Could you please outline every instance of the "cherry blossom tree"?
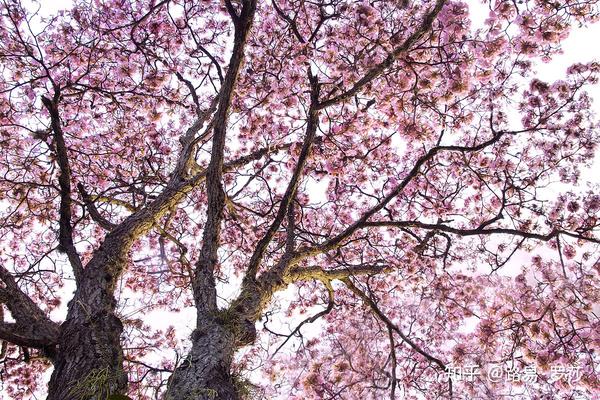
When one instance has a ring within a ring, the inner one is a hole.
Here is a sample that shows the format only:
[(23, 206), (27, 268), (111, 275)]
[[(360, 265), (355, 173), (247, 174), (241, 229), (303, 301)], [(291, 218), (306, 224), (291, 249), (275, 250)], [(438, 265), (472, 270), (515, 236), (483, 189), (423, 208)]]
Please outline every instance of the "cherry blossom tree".
[[(556, 398), (590, 398), (599, 389), (600, 201), (598, 185), (583, 177), (593, 161), (600, 133), (585, 86), (596, 82), (600, 66), (594, 62), (572, 65), (561, 80), (547, 83), (536, 78), (536, 66), (558, 54), (572, 27), (597, 21), (599, 8), (594, 0), (536, 0), (465, 3), (458, 0), (267, 0), (76, 0), (65, 10), (47, 14), (44, 1), (0, 0), (0, 321), (2, 398), (10, 399), (222, 399), (257, 397), (292, 399), (435, 399)], [(193, 309), (195, 330), (184, 338), (175, 327), (158, 326), (152, 312), (175, 316)], [(469, 17), (476, 7), (487, 9), (488, 19), (478, 28)], [(577, 366), (578, 379), (557, 379), (558, 372)], [(477, 366), (477, 372), (467, 377), (454, 374), (456, 367)], [(501, 365), (502, 380), (489, 373)]]

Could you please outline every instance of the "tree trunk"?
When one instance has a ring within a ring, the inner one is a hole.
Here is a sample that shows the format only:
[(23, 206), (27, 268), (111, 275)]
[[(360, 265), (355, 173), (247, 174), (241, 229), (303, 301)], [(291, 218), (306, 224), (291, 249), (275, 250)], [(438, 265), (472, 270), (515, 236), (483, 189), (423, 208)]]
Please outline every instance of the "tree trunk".
[(231, 373), (231, 366), (236, 347), (235, 336), (229, 328), (211, 318), (207, 318), (192, 335), (192, 348), (187, 358), (174, 372), (169, 382), (169, 386), (164, 399), (169, 400), (236, 400), (240, 398), (237, 392), (235, 381)]
[(125, 393), (127, 385), (127, 378), (122, 367), (123, 354), (119, 341), (123, 327), (119, 319), (113, 315), (108, 316), (95, 313), (88, 317), (79, 316), (69, 320), (63, 325), (54, 370), (49, 385), (48, 400), (105, 400), (109, 394)]
[(125, 393), (127, 386), (127, 377), (123, 369), (123, 353), (120, 341), (123, 325), (115, 313), (114, 285), (124, 263), (123, 259), (111, 257), (115, 252), (105, 251), (101, 248), (87, 266), (83, 279), (80, 283), (73, 299), (70, 303), (66, 321), (62, 325), (54, 366), (54, 370), (49, 383), (49, 392), (47, 400), (105, 400), (109, 395)]

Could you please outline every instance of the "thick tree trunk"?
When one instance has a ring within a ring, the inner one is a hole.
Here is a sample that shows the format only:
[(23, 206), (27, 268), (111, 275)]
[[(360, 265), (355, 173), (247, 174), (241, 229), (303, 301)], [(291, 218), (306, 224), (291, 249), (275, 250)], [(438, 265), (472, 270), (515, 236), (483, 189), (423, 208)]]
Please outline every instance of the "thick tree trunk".
[(63, 325), (53, 373), (49, 385), (48, 400), (95, 400), (106, 399), (109, 394), (125, 393), (127, 385), (127, 378), (122, 367), (123, 355), (120, 343), (120, 336), (123, 327), (119, 319), (113, 315), (103, 315), (97, 311), (87, 316), (79, 315), (70, 319)]
[(122, 254), (128, 245), (108, 240), (96, 253), (88, 265), (73, 299), (70, 303), (66, 321), (62, 325), (53, 371), (49, 384), (48, 400), (104, 400), (111, 394), (124, 394), (127, 387), (127, 377), (123, 370), (123, 353), (120, 340), (123, 327), (119, 318), (115, 315), (116, 301), (113, 296), (115, 284), (125, 262)]
[(234, 378), (231, 373), (231, 365), (236, 347), (234, 334), (222, 324), (211, 319), (205, 321), (192, 335), (192, 348), (188, 357), (174, 372), (169, 382), (169, 386), (164, 400), (235, 400), (239, 399)]

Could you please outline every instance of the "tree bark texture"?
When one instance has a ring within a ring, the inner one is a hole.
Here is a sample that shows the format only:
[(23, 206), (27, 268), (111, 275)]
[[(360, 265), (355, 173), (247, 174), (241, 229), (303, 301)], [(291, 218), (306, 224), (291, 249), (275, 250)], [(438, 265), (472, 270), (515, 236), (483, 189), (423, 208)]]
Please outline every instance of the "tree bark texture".
[(125, 393), (127, 386), (127, 377), (123, 370), (123, 353), (120, 341), (123, 326), (115, 313), (116, 301), (113, 294), (118, 271), (117, 266), (124, 263), (124, 259), (110, 259), (110, 253), (101, 249), (99, 253), (92, 259), (69, 307), (66, 321), (62, 325), (54, 367), (49, 386), (48, 400), (97, 400), (104, 399), (111, 394)]
[(186, 360), (177, 368), (169, 382), (169, 387), (165, 396), (165, 400), (203, 400), (213, 399), (234, 400), (239, 398), (234, 378), (231, 373), (231, 366), (235, 349), (235, 343), (234, 334), (224, 326), (214, 320), (208, 319), (203, 326), (197, 328), (192, 335), (192, 348)]

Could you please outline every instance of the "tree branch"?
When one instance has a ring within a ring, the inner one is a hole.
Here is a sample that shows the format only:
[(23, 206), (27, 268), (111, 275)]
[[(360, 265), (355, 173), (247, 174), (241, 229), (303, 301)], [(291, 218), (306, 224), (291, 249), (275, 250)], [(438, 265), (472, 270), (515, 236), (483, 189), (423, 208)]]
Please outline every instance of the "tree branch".
[(77, 187), (83, 200), (85, 205), (88, 210), (93, 221), (94, 221), (104, 229), (110, 231), (116, 227), (116, 225), (105, 218), (100, 214), (91, 197), (87, 192), (82, 184), (78, 182)]
[[(393, 323), (380, 309), (376, 303), (353, 283), (350, 279), (346, 278), (342, 279), (342, 281), (353, 293), (363, 300), (363, 301), (386, 326), (390, 330), (396, 332), (407, 345), (426, 359), (431, 362), (437, 365), (441, 370), (445, 372), (448, 370), (444, 362), (428, 353), (424, 350), (401, 331), (398, 326)], [(452, 399), (452, 381), (449, 379), (449, 395)]]
[(32, 347), (46, 350), (53, 346), (57, 343), (59, 335), (59, 325), (49, 319), (46, 315), (19, 287), (14, 277), (4, 266), (0, 266), (0, 281), (4, 283), (4, 287), (0, 287), (0, 304), (6, 305), (16, 323), (7, 323), (0, 320), (0, 338), (20, 346)]
[(256, 7), (256, 0), (249, 0), (244, 2), (239, 16), (227, 0), (226, 4), (235, 26), (234, 45), (227, 72), (219, 96), (218, 107), (213, 122), (214, 127), (210, 161), (206, 171), (207, 211), (207, 216), (199, 258), (196, 264), (193, 286), (195, 303), (198, 311), (216, 310), (216, 293), (214, 277), (214, 270), (218, 260), (217, 252), (220, 244), (220, 230), (224, 212), (225, 200), (225, 195), (223, 187), (223, 170), (224, 150), (229, 110), (237, 80), (238, 75), (244, 56), (245, 46), (253, 20)]
[(282, 199), (277, 213), (268, 230), (258, 243), (251, 257), (244, 280), (254, 280), (257, 272), (268, 246), (285, 218), (286, 213), (296, 194), (297, 188), (302, 176), (304, 168), (309, 157), (312, 146), (315, 140), (318, 123), (318, 112), (316, 108), (318, 104), (319, 92), (319, 84), (316, 78), (313, 77), (309, 69), (308, 73), (311, 86), (311, 103), (308, 115), (308, 122), (302, 148), (291, 178), (289, 182), (285, 193)]
[(297, 262), (302, 259), (312, 255), (320, 254), (336, 248), (359, 229), (363, 227), (368, 220), (402, 192), (407, 185), (418, 175), (422, 166), (435, 157), (438, 153), (446, 151), (467, 153), (479, 151), (497, 142), (506, 132), (501, 131), (494, 132), (491, 138), (477, 145), (471, 146), (457, 146), (453, 145), (447, 146), (438, 146), (434, 147), (418, 159), (414, 166), (398, 186), (391, 191), (383, 200), (366, 212), (355, 222), (333, 238), (320, 245), (303, 249), (295, 254), (293, 262)]
[(439, 223), (435, 224), (416, 221), (373, 221), (373, 222), (364, 222), (363, 227), (386, 227), (409, 228), (409, 227), (449, 233), (461, 236), (472, 236), (501, 234), (517, 236), (527, 239), (531, 239), (543, 241), (548, 241), (561, 235), (564, 235), (583, 240), (595, 243), (600, 244), (600, 239), (589, 237), (563, 230), (555, 229), (546, 234), (522, 231), (517, 229), (509, 228), (487, 228), (487, 223), (477, 228), (456, 228)]
[(319, 280), (325, 282), (336, 280), (341, 280), (355, 276), (372, 275), (389, 272), (393, 269), (391, 267), (384, 265), (361, 265), (351, 267), (326, 270), (318, 266), (307, 267), (303, 268), (293, 268), (285, 274), (284, 279), (286, 283), (291, 283), (299, 281), (314, 280)]
[(65, 252), (73, 269), (76, 282), (80, 283), (83, 272), (83, 264), (73, 242), (73, 228), (71, 222), (72, 217), (71, 180), (71, 172), (68, 155), (61, 124), (60, 117), (57, 106), (59, 93), (57, 89), (52, 101), (42, 95), (42, 102), (50, 114), (52, 131), (53, 131), (56, 156), (60, 171), (59, 179), (60, 195), (59, 243), (59, 250)]
[[(354, 234), (357, 230), (361, 229), (370, 218), (382, 209), (404, 189), (419, 173), (422, 166), (442, 151), (476, 152), (496, 143), (506, 132), (500, 131), (493, 131), (493, 137), (477, 145), (471, 146), (458, 146), (454, 145), (444, 146), (437, 146), (431, 149), (424, 155), (419, 158), (411, 170), (399, 185), (393, 190), (378, 204), (366, 212), (356, 221), (339, 234), (320, 245), (301, 249), (290, 255), (282, 257), (273, 269), (264, 273), (256, 280), (251, 277), (246, 276), (243, 281), (241, 293), (231, 306), (251, 322), (257, 320), (275, 292), (284, 288), (293, 280), (294, 275), (297, 279), (301, 276), (311, 278), (310, 276), (297, 270), (290, 277), (285, 274), (301, 261), (311, 256), (321, 254), (339, 247), (342, 242)], [(336, 275), (337, 280), (340, 276), (340, 271), (332, 272), (319, 271), (314, 269), (310, 272), (316, 276), (320, 275), (323, 277)]]
[(295, 328), (278, 347), (273, 353), (272, 357), (276, 355), (283, 346), (288, 342), (290, 338), (297, 334), (304, 325), (309, 323), (313, 323), (320, 318), (330, 313), (333, 309), (335, 304), (334, 297), (334, 290), (330, 282), (326, 281), (322, 283), (324, 283), (327, 289), (328, 293), (328, 304), (326, 308), (312, 316), (305, 319), (299, 324)]
[(430, 30), (435, 19), (445, 4), (446, 0), (437, 0), (435, 6), (427, 13), (418, 29), (404, 41), (401, 45), (397, 47), (387, 56), (385, 60), (368, 70), (366, 74), (353, 85), (350, 89), (339, 95), (321, 102), (318, 108), (322, 109), (343, 101), (352, 97), (368, 84), (382, 74), (386, 69), (390, 67), (399, 56), (407, 51), (425, 34)]

